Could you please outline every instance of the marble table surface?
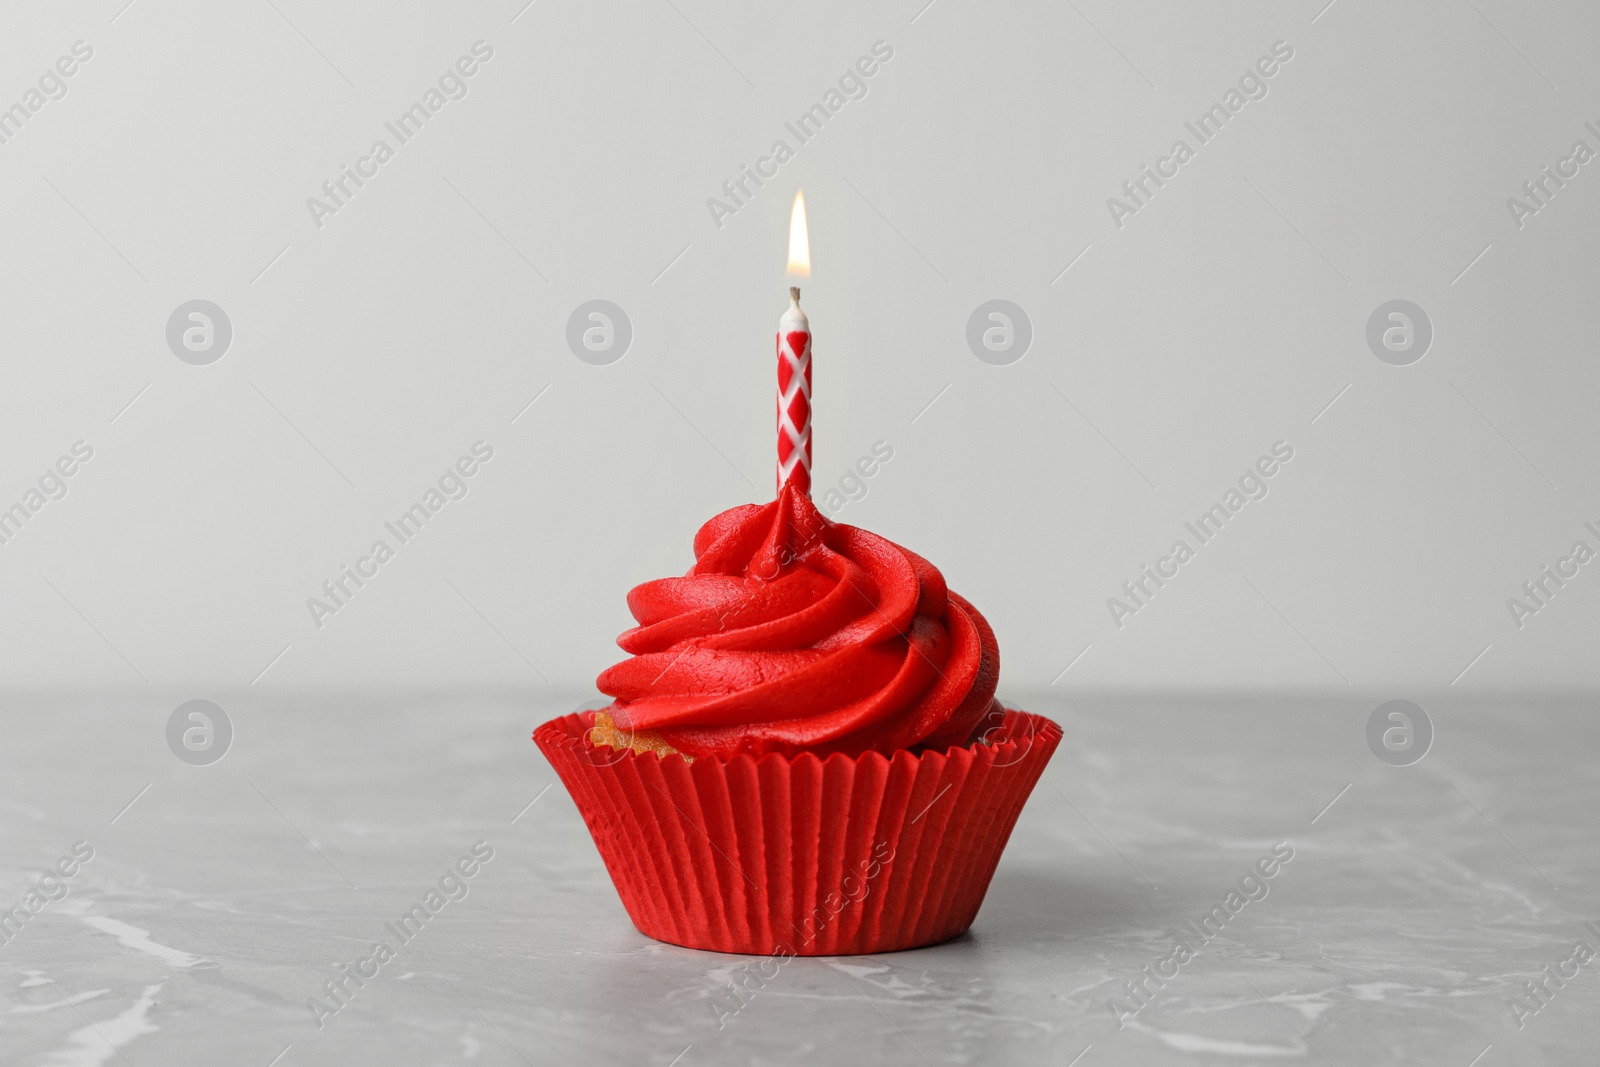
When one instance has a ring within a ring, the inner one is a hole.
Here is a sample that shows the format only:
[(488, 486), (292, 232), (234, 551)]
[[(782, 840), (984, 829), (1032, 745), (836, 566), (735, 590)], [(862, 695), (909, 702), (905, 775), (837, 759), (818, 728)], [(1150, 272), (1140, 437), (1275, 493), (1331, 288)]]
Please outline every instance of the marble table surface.
[[(0, 1062), (9, 1065), (619, 1064), (1138, 1064), (1306, 1062), (1344, 1067), (1595, 1063), (1600, 1054), (1600, 961), (1580, 962), (1575, 945), (1600, 949), (1600, 777), (1596, 699), (1416, 697), (1436, 735), (1421, 761), (1394, 767), (1368, 748), (1366, 720), (1388, 694), (1338, 697), (1002, 695), (1060, 721), (1066, 737), (1023, 815), (971, 933), (935, 948), (865, 957), (788, 960), (768, 982), (749, 981), (748, 960), (650, 942), (630, 926), (576, 810), (528, 738), (538, 721), (576, 708), (584, 694), (520, 694), (214, 696), (234, 729), (225, 759), (192, 767), (168, 750), (167, 720), (183, 696), (6, 697), (0, 783), (0, 909), (23, 908), (0, 944)], [(473, 847), (492, 854), (435, 917), (333, 1013), (307, 1007), (395, 921)], [(1254, 899), (1227, 896), (1275, 848), (1293, 858), (1245, 885)], [(1229, 921), (1205, 941), (1190, 926), (1221, 905)]]

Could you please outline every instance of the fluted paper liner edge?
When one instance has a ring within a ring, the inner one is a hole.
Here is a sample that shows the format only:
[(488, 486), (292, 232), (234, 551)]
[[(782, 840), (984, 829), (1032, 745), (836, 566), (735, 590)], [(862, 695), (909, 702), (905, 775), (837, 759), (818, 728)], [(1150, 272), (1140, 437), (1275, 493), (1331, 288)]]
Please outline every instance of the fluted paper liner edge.
[(1043, 716), (1010, 710), (984, 740), (946, 750), (819, 758), (812, 754), (695, 760), (592, 748), (586, 738), (594, 713), (570, 714), (544, 723), (532, 735), (577, 805), (629, 916), (640, 932), (658, 940), (699, 949), (759, 955), (840, 955), (890, 951), (937, 943), (959, 935), (973, 923), (1018, 815), (1062, 737), (1059, 726)]

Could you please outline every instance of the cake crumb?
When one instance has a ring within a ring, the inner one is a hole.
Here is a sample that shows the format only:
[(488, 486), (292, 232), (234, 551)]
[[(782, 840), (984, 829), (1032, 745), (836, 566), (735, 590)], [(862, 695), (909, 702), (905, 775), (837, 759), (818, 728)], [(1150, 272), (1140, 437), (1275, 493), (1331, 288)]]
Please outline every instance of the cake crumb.
[(653, 753), (657, 756), (680, 755), (687, 762), (693, 762), (693, 757), (685, 755), (652, 731), (628, 731), (618, 726), (613, 718), (604, 711), (596, 711), (594, 718), (594, 724), (587, 734), (588, 743), (594, 747), (604, 746), (616, 750), (630, 749), (637, 755)]

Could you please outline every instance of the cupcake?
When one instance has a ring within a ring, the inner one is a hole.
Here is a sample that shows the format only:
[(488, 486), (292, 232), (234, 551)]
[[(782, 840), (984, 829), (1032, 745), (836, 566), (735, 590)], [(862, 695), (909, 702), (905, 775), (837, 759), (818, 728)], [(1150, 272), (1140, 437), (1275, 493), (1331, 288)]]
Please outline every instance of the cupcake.
[(788, 481), (770, 504), (735, 507), (706, 522), (694, 538), (695, 564), (685, 576), (648, 581), (629, 592), (628, 605), (638, 624), (617, 639), (629, 658), (601, 673), (597, 687), (614, 700), (606, 709), (552, 719), (533, 734), (577, 804), (632, 922), (651, 938), (694, 948), (762, 955), (837, 955), (906, 949), (950, 939), (971, 926), (1016, 819), (1061, 736), (1056, 724), (996, 702), (1000, 655), (992, 629), (974, 606), (947, 588), (941, 571), (915, 553), (862, 529), (829, 521)]

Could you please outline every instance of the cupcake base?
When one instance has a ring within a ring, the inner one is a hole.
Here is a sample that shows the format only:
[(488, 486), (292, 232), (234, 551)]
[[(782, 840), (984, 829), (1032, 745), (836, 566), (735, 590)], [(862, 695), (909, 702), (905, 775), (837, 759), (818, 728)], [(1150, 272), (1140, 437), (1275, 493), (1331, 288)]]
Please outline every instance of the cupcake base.
[(592, 747), (587, 740), (594, 712), (567, 715), (542, 724), (532, 736), (573, 796), (634, 926), (651, 938), (687, 947), (732, 953), (789, 956), (862, 954), (912, 948), (955, 938), (972, 924), (1023, 805), (1061, 738), (1060, 728), (1046, 717), (1006, 710), (981, 724), (981, 740), (946, 750), (818, 758), (814, 755), (685, 759)]

